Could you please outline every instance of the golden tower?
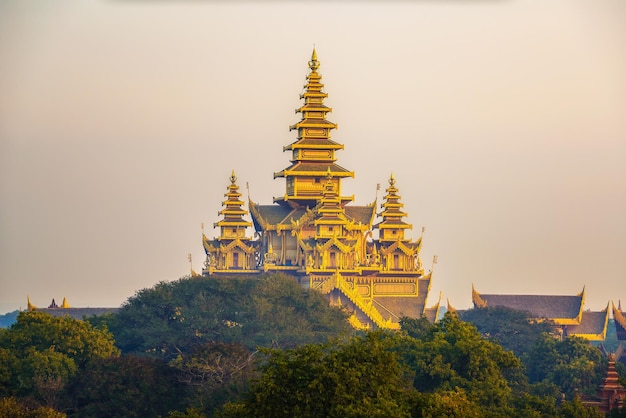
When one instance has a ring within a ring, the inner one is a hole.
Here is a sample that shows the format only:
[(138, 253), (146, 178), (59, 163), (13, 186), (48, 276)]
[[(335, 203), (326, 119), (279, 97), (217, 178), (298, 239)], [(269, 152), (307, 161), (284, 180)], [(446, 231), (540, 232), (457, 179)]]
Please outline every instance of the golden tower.
[[(286, 186), (284, 195), (273, 199), (274, 204), (264, 205), (248, 200), (252, 224), (243, 218), (249, 214), (243, 207), (233, 173), (223, 210), (219, 213), (224, 219), (213, 225), (220, 228), (220, 237), (209, 241), (203, 233), (203, 243), (207, 257), (203, 275), (230, 275), (238, 273), (282, 272), (292, 275), (303, 287), (319, 290), (327, 296), (331, 304), (339, 304), (352, 313), (350, 321), (357, 328), (384, 328), (397, 329), (401, 318), (426, 316), (433, 322), (439, 311), (439, 301), (434, 308), (425, 308), (432, 276), (424, 273), (420, 260), (421, 238), (416, 241), (406, 238), (406, 231), (413, 227), (403, 220), (408, 215), (403, 212), (395, 177), (391, 176), (380, 214), (382, 221), (375, 225), (376, 201), (364, 206), (352, 205), (353, 196), (343, 196), (341, 180), (355, 174), (337, 164), (336, 151), (345, 149), (343, 145), (331, 140), (331, 131), (338, 126), (325, 118), (333, 110), (324, 104), (326, 97), (319, 72), (320, 65), (315, 49), (308, 64), (309, 71), (301, 98), (305, 104), (295, 111), (301, 114), (301, 120), (289, 128), (298, 132), (296, 140), (282, 149), (291, 152), (290, 166), (274, 174), (274, 178), (285, 178)], [(253, 226), (256, 232), (254, 240), (245, 235), (248, 226)], [(380, 238), (373, 239), (376, 229)]]

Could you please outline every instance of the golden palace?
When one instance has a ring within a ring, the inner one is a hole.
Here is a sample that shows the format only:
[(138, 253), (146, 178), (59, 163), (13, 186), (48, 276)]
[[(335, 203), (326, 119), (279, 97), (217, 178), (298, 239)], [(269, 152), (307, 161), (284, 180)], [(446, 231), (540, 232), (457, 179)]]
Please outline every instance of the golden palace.
[(344, 145), (331, 140), (331, 132), (338, 126), (326, 119), (332, 109), (323, 104), (326, 97), (315, 49), (308, 64), (310, 70), (301, 99), (305, 102), (296, 112), (301, 114), (301, 120), (289, 128), (298, 134), (294, 142), (284, 147), (282, 151), (291, 152), (291, 165), (274, 174), (274, 178), (285, 178), (285, 193), (270, 205), (263, 205), (249, 200), (246, 211), (234, 171), (231, 175), (219, 221), (213, 225), (220, 230), (217, 238), (209, 239), (203, 234), (203, 245), (207, 256), (203, 272), (206, 276), (280, 272), (293, 276), (302, 286), (318, 290), (327, 295), (331, 304), (343, 306), (352, 313), (350, 320), (355, 328), (383, 328), (398, 329), (400, 318), (425, 316), (434, 322), (439, 310), (439, 303), (433, 308), (425, 308), (431, 282), (431, 273), (425, 274), (420, 257), (421, 237), (415, 241), (406, 236), (406, 231), (413, 227), (405, 221), (406, 216), (394, 176), (390, 176), (380, 213), (376, 213), (377, 201), (365, 206), (350, 205), (354, 197), (342, 195), (342, 180), (355, 174), (337, 164), (336, 152), (344, 149)]

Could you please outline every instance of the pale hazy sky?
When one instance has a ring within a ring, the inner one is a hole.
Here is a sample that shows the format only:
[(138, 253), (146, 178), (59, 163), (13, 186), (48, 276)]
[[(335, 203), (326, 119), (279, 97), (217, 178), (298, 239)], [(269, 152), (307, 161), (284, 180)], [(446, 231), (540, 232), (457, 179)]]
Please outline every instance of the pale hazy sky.
[(272, 174), (290, 165), (282, 147), (296, 139), (287, 127), (295, 122), (312, 46), (316, 45), (333, 121), (340, 124), (332, 139), (345, 145), (338, 162), (357, 174), (344, 182), (344, 193), (355, 195), (357, 205), (374, 201), (377, 183), (384, 185), (393, 171), (416, 239), (425, 225), (423, 260), (428, 267), (438, 254), (429, 306), (435, 302), (441, 290), (457, 309), (471, 306), (471, 283), (482, 293), (576, 294), (586, 286), (588, 308), (602, 310), (610, 299), (626, 301), (626, 8), (624, 0), (554, 1), (235, 1), (0, 1), (0, 313), (25, 307), (27, 294), (40, 307), (66, 296), (74, 306), (118, 306), (137, 290), (189, 274), (188, 253), (192, 253), (196, 272), (202, 270), (201, 222), (212, 237), (231, 170), (235, 169), (242, 189), (248, 181), (253, 200), (266, 204), (284, 192), (284, 179), (272, 180)]

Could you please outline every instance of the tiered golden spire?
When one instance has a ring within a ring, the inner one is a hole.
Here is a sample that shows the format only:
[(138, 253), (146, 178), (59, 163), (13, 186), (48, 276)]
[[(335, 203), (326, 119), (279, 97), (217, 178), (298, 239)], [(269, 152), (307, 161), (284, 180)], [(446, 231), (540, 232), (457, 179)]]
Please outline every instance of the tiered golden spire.
[(332, 180), (332, 175), (329, 168), (327, 173), (327, 177), (322, 198), (316, 212), (321, 216), (314, 221), (318, 231), (318, 236), (330, 235), (335, 236), (344, 236), (343, 226), (346, 222), (345, 217), (342, 217), (344, 210), (341, 205), (341, 199), (335, 189), (335, 186)]
[(221, 202), (224, 208), (217, 214), (223, 216), (222, 220), (214, 224), (214, 227), (220, 227), (221, 231), (219, 239), (224, 239), (245, 238), (245, 229), (253, 224), (243, 219), (243, 216), (247, 215), (248, 211), (243, 208), (244, 202), (240, 200), (241, 194), (239, 191), (239, 187), (236, 183), (237, 178), (233, 169), (230, 179), (231, 183), (227, 188), (227, 193), (223, 196), (227, 197), (227, 201)]
[(412, 229), (412, 225), (404, 222), (403, 218), (408, 215), (400, 209), (405, 205), (400, 202), (400, 197), (398, 194), (398, 189), (395, 185), (396, 181), (392, 172), (389, 179), (389, 186), (386, 191), (385, 201), (381, 205), (383, 212), (379, 214), (383, 219), (380, 223), (376, 225), (380, 231), (380, 241), (391, 241), (404, 240), (404, 231), (407, 229)]
[[(335, 152), (344, 148), (344, 146), (331, 140), (331, 131), (337, 128), (336, 124), (326, 120), (326, 115), (333, 110), (324, 104), (324, 100), (328, 95), (322, 91), (324, 86), (321, 82), (321, 75), (317, 72), (320, 66), (315, 48), (308, 64), (310, 71), (306, 78), (305, 91), (299, 98), (304, 99), (304, 105), (297, 109), (295, 113), (301, 113), (302, 117), (300, 121), (290, 127), (290, 130), (297, 130), (297, 140), (291, 144), (284, 147), (284, 151), (292, 151), (291, 166), (274, 174), (274, 177), (285, 177), (287, 182), (287, 189), (284, 197), (274, 200), (279, 201), (295, 201), (312, 208), (321, 199), (323, 192), (323, 181), (328, 169), (331, 172), (337, 193), (341, 196), (341, 186), (340, 179), (344, 177), (354, 177), (354, 173), (336, 164)], [(342, 198), (342, 201), (348, 201), (352, 198)]]

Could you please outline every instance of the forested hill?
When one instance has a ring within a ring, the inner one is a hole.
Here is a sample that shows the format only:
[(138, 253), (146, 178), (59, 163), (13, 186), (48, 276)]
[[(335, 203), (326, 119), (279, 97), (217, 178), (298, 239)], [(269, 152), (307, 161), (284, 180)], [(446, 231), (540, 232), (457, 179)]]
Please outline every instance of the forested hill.
[(205, 342), (238, 343), (252, 350), (258, 347), (291, 348), (302, 344), (323, 342), (329, 338), (354, 333), (347, 321), (347, 314), (339, 308), (330, 307), (327, 300), (320, 293), (304, 289), (291, 278), (283, 275), (264, 275), (256, 278), (242, 277), (214, 278), (195, 277), (160, 283), (151, 288), (140, 290), (126, 302), (116, 314), (96, 318), (90, 321), (97, 325), (105, 323), (114, 336), (117, 345), (123, 353), (148, 354), (168, 359)]

